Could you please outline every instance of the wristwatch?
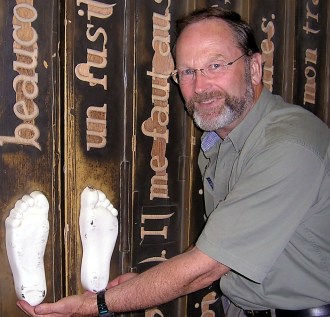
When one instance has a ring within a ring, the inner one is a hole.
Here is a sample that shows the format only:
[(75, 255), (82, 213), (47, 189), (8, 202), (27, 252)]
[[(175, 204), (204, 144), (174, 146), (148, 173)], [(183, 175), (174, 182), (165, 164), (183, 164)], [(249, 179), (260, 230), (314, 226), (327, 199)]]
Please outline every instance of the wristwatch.
[(99, 315), (99, 317), (112, 317), (116, 315), (113, 312), (109, 311), (105, 301), (105, 295), (106, 289), (104, 290), (100, 290), (102, 291), (97, 292), (97, 303)]

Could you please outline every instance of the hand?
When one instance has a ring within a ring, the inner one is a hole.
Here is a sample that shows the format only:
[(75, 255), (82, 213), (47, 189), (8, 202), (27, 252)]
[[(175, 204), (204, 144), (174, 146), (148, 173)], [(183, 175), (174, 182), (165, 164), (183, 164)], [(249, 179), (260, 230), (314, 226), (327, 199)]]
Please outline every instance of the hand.
[(40, 317), (38, 316), (47, 317), (86, 317), (97, 316), (96, 294), (87, 292), (82, 295), (77, 295), (66, 297), (54, 303), (47, 303), (41, 304), (35, 307), (31, 306), (27, 302), (23, 301), (18, 301), (17, 306), (28, 315), (32, 317)]
[[(77, 295), (66, 297), (62, 299), (55, 303), (47, 303), (41, 304), (35, 307), (31, 306), (25, 301), (18, 301), (17, 305), (23, 312), (32, 317), (86, 317), (97, 316), (96, 309), (96, 294), (88, 291), (87, 291), (82, 295)], [(136, 273), (127, 273), (117, 277), (108, 284), (107, 288), (114, 287), (124, 282), (133, 278), (139, 274)]]
[(117, 277), (108, 283), (107, 288), (111, 288), (116, 286), (120, 284), (137, 276), (139, 274), (135, 273), (127, 273), (122, 275), (121, 275)]

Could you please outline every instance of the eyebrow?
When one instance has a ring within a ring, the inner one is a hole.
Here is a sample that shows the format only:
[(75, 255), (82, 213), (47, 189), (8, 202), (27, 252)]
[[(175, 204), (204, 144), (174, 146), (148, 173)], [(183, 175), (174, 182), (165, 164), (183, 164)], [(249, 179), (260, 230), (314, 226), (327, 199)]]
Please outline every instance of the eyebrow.
[[(222, 54), (218, 53), (220, 54), (215, 54), (211, 56), (209, 56), (203, 66), (203, 67), (207, 66), (216, 61), (217, 61), (221, 60), (226, 61), (226, 59), (223, 54)], [(181, 70), (188, 69), (194, 69), (194, 67), (192, 67), (184, 65), (185, 66), (177, 66), (177, 69)]]

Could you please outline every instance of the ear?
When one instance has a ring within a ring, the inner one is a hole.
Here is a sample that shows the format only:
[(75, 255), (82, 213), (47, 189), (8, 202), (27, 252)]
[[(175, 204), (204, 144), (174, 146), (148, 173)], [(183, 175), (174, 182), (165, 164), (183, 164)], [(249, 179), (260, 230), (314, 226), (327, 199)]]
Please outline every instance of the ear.
[(262, 57), (260, 53), (256, 53), (252, 56), (250, 66), (251, 74), (251, 78), (253, 85), (258, 85), (261, 83), (262, 79)]

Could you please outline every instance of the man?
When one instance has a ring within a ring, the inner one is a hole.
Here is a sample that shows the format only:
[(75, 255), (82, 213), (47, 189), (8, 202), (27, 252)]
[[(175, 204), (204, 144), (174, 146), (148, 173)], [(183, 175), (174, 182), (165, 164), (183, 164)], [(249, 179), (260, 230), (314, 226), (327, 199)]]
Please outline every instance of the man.
[[(209, 8), (193, 13), (178, 23), (178, 37), (175, 47), (176, 70), (172, 75), (179, 84), (188, 111), (198, 126), (205, 131), (202, 141), (199, 163), (203, 178), (207, 221), (205, 227), (193, 249), (170, 259), (138, 275), (128, 274), (119, 277), (110, 283), (107, 291), (98, 295), (100, 315), (111, 316), (107, 311), (122, 312), (156, 306), (205, 287), (220, 278), (220, 286), (229, 303), (228, 314), (268, 316), (275, 313), (279, 316), (330, 316), (330, 148), (329, 128), (313, 115), (300, 107), (287, 104), (278, 96), (274, 96), (262, 86), (262, 60), (251, 29), (236, 13), (216, 8)], [(65, 298), (54, 304), (42, 304), (34, 308), (22, 301), (18, 305), (32, 316), (95, 316), (98, 311), (96, 294), (87, 293)]]

